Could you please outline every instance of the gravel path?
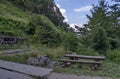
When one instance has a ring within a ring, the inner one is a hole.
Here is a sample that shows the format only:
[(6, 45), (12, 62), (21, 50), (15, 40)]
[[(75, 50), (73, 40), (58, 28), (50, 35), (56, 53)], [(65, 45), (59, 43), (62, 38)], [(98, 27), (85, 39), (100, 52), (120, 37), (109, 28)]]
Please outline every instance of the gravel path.
[[(80, 76), (67, 74), (55, 73), (50, 73), (52, 74), (48, 76), (48, 79), (118, 79), (118, 78), (114, 78), (102, 77), (97, 77), (85, 76)], [(120, 78), (119, 78), (119, 79), (120, 79)]]

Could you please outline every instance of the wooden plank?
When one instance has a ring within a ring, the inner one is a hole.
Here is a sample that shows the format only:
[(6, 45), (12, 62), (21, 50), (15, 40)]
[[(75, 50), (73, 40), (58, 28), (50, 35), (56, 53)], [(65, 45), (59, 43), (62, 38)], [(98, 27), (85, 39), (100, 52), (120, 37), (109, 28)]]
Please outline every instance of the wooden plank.
[(30, 51), (32, 50), (29, 48), (26, 49), (21, 49), (9, 50), (3, 52), (2, 54), (11, 54), (23, 52)]
[(53, 69), (45, 68), (37, 67), (28, 65), (22, 64), (11, 62), (0, 60), (0, 68), (2, 68), (14, 71), (19, 72), (24, 74), (33, 75), (31, 76), (36, 76), (40, 77), (38, 76), (42, 77), (47, 75), (50, 74), (51, 71), (52, 73)]
[(90, 59), (103, 60), (105, 59), (105, 56), (90, 56), (82, 55), (78, 55), (66, 54), (65, 57), (78, 58)]
[(80, 60), (70, 60), (64, 59), (60, 59), (57, 61), (64, 62), (68, 62), (75, 63), (79, 63), (92, 64), (101, 64), (101, 62), (96, 61), (92, 61)]
[(0, 79), (33, 79), (33, 78), (27, 75), (15, 72), (2, 69), (0, 69)]

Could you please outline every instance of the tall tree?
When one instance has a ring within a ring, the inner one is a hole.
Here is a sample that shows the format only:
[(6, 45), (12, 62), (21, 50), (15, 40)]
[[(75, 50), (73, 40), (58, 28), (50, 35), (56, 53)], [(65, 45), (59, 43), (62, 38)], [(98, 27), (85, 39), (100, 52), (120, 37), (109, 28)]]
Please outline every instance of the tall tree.
[(109, 48), (109, 41), (107, 37), (107, 35), (104, 29), (100, 27), (96, 27), (98, 28), (94, 28), (93, 32), (91, 33), (93, 33), (92, 44), (91, 44), (93, 49), (103, 54), (105, 54), (105, 53)]
[(89, 20), (88, 24), (88, 28), (91, 29), (95, 27), (104, 27), (104, 28), (108, 26), (108, 22), (107, 19), (108, 21), (107, 15), (108, 5), (107, 1), (106, 3), (105, 0), (99, 0), (99, 5), (97, 6), (93, 5), (93, 9), (91, 11), (92, 16), (91, 14), (91, 16), (87, 15), (88, 20)]

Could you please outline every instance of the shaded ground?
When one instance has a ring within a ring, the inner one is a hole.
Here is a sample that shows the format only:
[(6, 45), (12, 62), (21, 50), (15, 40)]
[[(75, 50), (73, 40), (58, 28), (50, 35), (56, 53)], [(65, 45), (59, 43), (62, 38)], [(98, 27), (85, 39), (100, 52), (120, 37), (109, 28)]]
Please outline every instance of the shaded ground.
[[(85, 76), (79, 76), (71, 74), (55, 73), (51, 73), (48, 77), (48, 79), (120, 79), (120, 78), (115, 78), (103, 77), (99, 77)], [(0, 79), (36, 79), (32, 77), (25, 74), (17, 73), (19, 72), (10, 71), (2, 69), (0, 69)]]
[(74, 75), (72, 74), (73, 75), (69, 74), (56, 73), (50, 73), (52, 74), (48, 76), (48, 79), (120, 79), (120, 78), (115, 78), (103, 77), (97, 77), (85, 76), (81, 76)]

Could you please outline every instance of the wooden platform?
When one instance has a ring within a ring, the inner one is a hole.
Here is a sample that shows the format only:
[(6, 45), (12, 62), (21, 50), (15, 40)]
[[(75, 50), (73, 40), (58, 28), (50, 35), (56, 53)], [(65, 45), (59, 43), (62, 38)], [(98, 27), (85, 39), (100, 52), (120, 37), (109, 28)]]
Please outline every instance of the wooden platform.
[(0, 79), (34, 79), (32, 77), (27, 75), (15, 72), (2, 69), (0, 69)]
[(29, 48), (26, 49), (20, 49), (8, 50), (5, 51), (1, 54), (11, 54), (23, 52), (30, 51), (32, 50)]
[(11, 62), (0, 60), (0, 68), (1, 68), (14, 71), (25, 74), (33, 76), (41, 77), (48, 76), (46, 75), (50, 74), (51, 71), (52, 73), (53, 69), (45, 68), (37, 67), (28, 65), (22, 64)]

